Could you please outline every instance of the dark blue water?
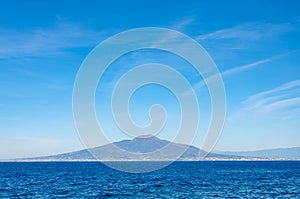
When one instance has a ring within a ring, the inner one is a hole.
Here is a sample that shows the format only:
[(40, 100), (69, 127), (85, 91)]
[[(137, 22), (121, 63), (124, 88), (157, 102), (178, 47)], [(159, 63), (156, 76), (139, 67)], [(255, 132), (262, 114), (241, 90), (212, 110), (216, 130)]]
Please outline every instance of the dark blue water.
[(99, 163), (87, 162), (83, 163), (75, 162), (71, 163), (65, 162), (57, 163), (53, 162), (47, 163), (0, 163), (0, 198), (57, 198), (61, 197), (80, 198), (100, 198), (104, 197), (121, 198), (225, 198), (300, 198), (300, 162), (286, 161), (279, 162), (176, 162), (164, 169), (149, 173), (143, 174), (133, 174), (116, 171), (109, 168)]

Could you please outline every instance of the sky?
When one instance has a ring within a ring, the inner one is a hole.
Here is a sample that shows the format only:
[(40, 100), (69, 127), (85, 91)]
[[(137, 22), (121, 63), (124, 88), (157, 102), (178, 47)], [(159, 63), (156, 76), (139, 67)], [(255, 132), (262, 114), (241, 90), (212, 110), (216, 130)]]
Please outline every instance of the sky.
[[(100, 42), (118, 33), (132, 28), (151, 27), (167, 28), (179, 31), (197, 41), (209, 54), (214, 61), (222, 76), (226, 93), (227, 112), (223, 130), (214, 150), (233, 151), (241, 151), (300, 146), (300, 15), (298, 1), (195, 1), (124, 1), (84, 1), (80, 2), (62, 1), (2, 1), (0, 11), (0, 159), (38, 156), (73, 151), (84, 147), (76, 130), (72, 110), (72, 92), (77, 73), (84, 59)], [(193, 144), (200, 147), (210, 119), (210, 97), (203, 80), (187, 62), (171, 53), (157, 50), (147, 49), (129, 53), (112, 63), (100, 81), (95, 95), (96, 112), (99, 120), (103, 122), (103, 128), (111, 141), (118, 141), (126, 138), (113, 123), (108, 97), (111, 93), (113, 86), (124, 73), (137, 65), (155, 62), (171, 66), (186, 77), (197, 95), (200, 111), (200, 122), (199, 131)], [(174, 95), (164, 88), (153, 85), (148, 85), (134, 93), (129, 103), (133, 121), (140, 125), (149, 124), (148, 110), (151, 105), (159, 103), (163, 105), (169, 117), (164, 130), (158, 137), (165, 139), (172, 139), (179, 122), (180, 110)]]

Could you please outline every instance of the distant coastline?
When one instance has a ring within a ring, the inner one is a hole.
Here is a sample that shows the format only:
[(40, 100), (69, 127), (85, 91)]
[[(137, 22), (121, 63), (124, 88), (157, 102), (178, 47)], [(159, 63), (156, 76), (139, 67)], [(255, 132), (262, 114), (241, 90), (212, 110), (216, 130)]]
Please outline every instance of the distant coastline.
[[(86, 159), (37, 159), (31, 158), (29, 159), (8, 159), (0, 160), (0, 162), (25, 162), (23, 163), (30, 162), (168, 162), (173, 160), (166, 160), (168, 159), (162, 160), (127, 160), (123, 159), (117, 160), (106, 160)], [(268, 162), (277, 161), (300, 161), (300, 158), (291, 159), (279, 158), (243, 158), (237, 159), (231, 158), (233, 159), (219, 158), (204, 158), (202, 159), (179, 159), (175, 161), (178, 162), (197, 162), (206, 161), (210, 162), (217, 161), (230, 161), (234, 162), (235, 161), (240, 162), (238, 161), (244, 162), (242, 161), (247, 162), (259, 161), (264, 162), (264, 161)]]
[[(87, 149), (54, 155), (26, 158), (20, 158), (2, 159), (0, 162), (99, 162), (152, 162), (195, 161), (300, 161), (300, 147), (288, 148), (280, 148), (254, 151), (238, 152), (225, 152), (221, 151), (215, 152), (207, 152), (194, 146), (170, 142), (171, 141), (160, 139), (154, 136), (141, 137), (137, 137), (131, 140), (125, 140), (89, 149)], [(167, 145), (169, 149), (165, 150)], [(153, 153), (158, 152), (160, 153)]]

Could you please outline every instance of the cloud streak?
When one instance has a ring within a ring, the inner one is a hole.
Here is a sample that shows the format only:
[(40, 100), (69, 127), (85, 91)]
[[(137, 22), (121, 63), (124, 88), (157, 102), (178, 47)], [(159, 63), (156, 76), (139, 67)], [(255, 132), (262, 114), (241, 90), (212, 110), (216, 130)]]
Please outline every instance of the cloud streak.
[(245, 109), (256, 112), (264, 112), (264, 113), (278, 110), (289, 109), (296, 109), (300, 108), (300, 80), (296, 80), (289, 82), (267, 91), (261, 92), (256, 94), (249, 97), (244, 101), (242, 103), (245, 107)]
[[(271, 57), (264, 59), (248, 64), (237, 67), (232, 68), (224, 71), (220, 73), (220, 74), (223, 77), (221, 78), (227, 77), (231, 75), (233, 75), (237, 73), (243, 72), (247, 70), (249, 70), (260, 65), (270, 62), (277, 58), (277, 56), (272, 56), (274, 57)], [(205, 81), (203, 80), (201, 80), (201, 81), (194, 85), (194, 89), (196, 90), (201, 88), (202, 87), (206, 85)], [(219, 75), (219, 74), (216, 74), (207, 78), (206, 79), (207, 82), (211, 82), (216, 80), (216, 79)]]
[(254, 22), (252, 23), (243, 24), (229, 28), (220, 29), (210, 33), (202, 35), (199, 35), (196, 39), (201, 41), (202, 40), (255, 40), (265, 38), (272, 36), (273, 37), (284, 33), (289, 32), (296, 29), (290, 24), (288, 23), (275, 24), (269, 23)]
[(94, 46), (100, 42), (103, 37), (104, 33), (103, 31), (99, 31), (91, 30), (85, 28), (80, 25), (63, 21), (59, 21), (56, 25), (50, 28), (37, 28), (29, 30), (25, 30), (21, 32), (14, 30), (0, 29), (0, 44), (1, 42), (0, 51), (0, 58), (4, 59), (9, 58), (22, 57), (43, 56), (59, 54), (64, 52), (71, 48), (84, 47), (90, 47)]
[(288, 22), (286, 23), (277, 23), (255, 22), (250, 23), (242, 24), (209, 32), (206, 34), (199, 35), (195, 38), (208, 49), (213, 49), (218, 52), (225, 49), (231, 52), (240, 51), (248, 51), (255, 52), (265, 50), (269, 50), (272, 45), (276, 43), (283, 38), (287, 37), (289, 33), (297, 31), (299, 32), (299, 28), (298, 24)]
[(236, 73), (245, 71), (258, 66), (262, 64), (267, 63), (273, 61), (275, 57), (271, 57), (266, 59), (261, 60), (248, 64), (233, 68), (222, 72), (221, 74), (223, 77), (235, 74)]
[(182, 31), (195, 21), (195, 17), (190, 17), (186, 18), (182, 20), (178, 21), (170, 26), (170, 28), (175, 30)]

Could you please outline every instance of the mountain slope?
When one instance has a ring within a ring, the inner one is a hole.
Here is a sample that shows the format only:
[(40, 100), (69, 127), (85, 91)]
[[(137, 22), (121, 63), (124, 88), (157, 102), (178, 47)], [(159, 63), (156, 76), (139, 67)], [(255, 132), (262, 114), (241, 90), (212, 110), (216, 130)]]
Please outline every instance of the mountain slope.
[[(180, 160), (202, 160), (204, 159), (199, 157), (200, 152), (205, 153), (205, 151), (201, 151), (199, 148), (182, 144), (174, 143), (166, 140), (162, 140), (154, 136), (141, 136), (135, 138), (132, 140), (125, 140), (97, 147), (87, 150), (88, 149), (73, 152), (41, 157), (20, 159), (18, 160), (31, 161), (77, 161), (96, 160), (94, 156), (96, 156), (98, 160), (107, 161), (133, 161), (140, 160), (144, 161), (153, 160), (168, 160), (177, 159), (176, 154), (181, 154), (180, 152), (186, 150), (180, 157)], [(300, 159), (300, 147), (296, 147), (294, 148), (276, 149), (242, 152), (224, 152), (210, 153), (204, 158), (207, 160), (253, 160), (253, 158), (262, 160), (269, 159)], [(154, 155), (152, 154), (155, 152), (159, 152)]]
[(300, 159), (300, 147), (295, 147), (291, 148), (284, 148), (270, 149), (253, 151), (237, 152), (217, 152), (221, 154), (232, 155), (242, 156), (251, 157), (267, 158), (271, 158), (292, 159)]
[[(176, 156), (173, 154), (177, 154), (186, 149), (186, 151), (181, 155), (181, 159), (197, 160), (201, 159), (199, 157), (200, 149), (193, 146), (189, 146), (182, 144), (173, 143), (169, 141), (160, 139), (154, 136), (141, 136), (135, 138), (132, 140), (125, 140), (102, 146), (93, 148), (87, 151), (87, 149), (68, 153), (60, 154), (56, 155), (25, 159), (22, 160), (44, 160), (42, 161), (51, 160), (59, 161), (68, 160), (95, 160), (94, 155), (100, 160), (111, 161), (115, 161), (146, 160), (163, 160), (174, 159)], [(210, 153), (205, 157), (212, 158), (223, 158), (227, 159), (232, 158), (241, 158), (240, 156)], [(152, 152), (156, 152), (157, 150), (161, 150), (155, 156), (149, 155)], [(168, 148), (164, 148), (164, 147), (168, 145)], [(123, 151), (118, 149), (123, 149)], [(201, 151), (205, 153), (207, 152)]]

